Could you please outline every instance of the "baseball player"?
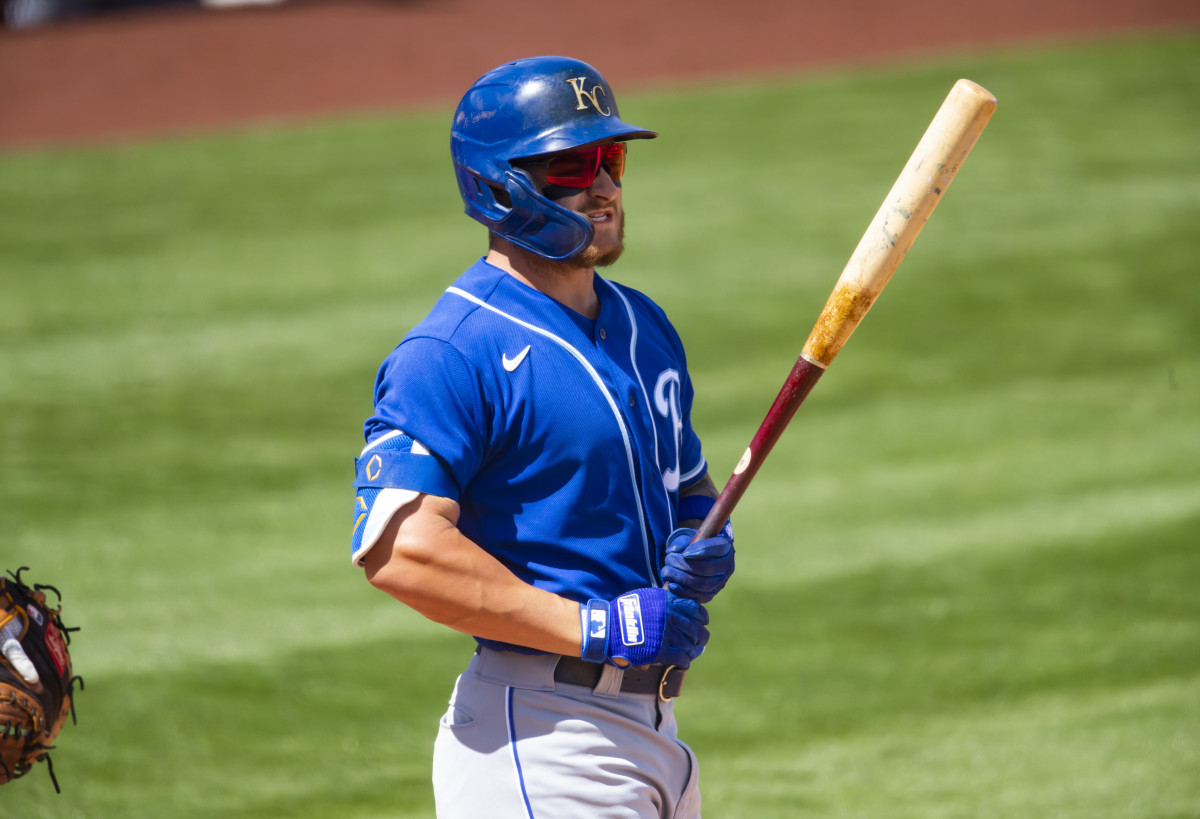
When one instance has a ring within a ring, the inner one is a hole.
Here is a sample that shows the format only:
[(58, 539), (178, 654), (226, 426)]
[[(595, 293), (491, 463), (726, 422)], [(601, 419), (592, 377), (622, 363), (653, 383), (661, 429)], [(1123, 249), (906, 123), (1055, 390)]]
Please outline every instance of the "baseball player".
[(477, 648), (455, 687), (434, 744), (433, 785), (439, 818), (699, 817), (697, 759), (678, 737), (672, 701), (709, 638), (707, 604), (735, 569), (732, 530), (692, 543), (695, 529), (718, 495), (691, 422), (693, 390), (681, 341), (662, 310), (645, 295), (596, 274), (623, 253), (624, 215), (621, 185), (629, 142), (657, 136), (622, 120), (610, 86), (592, 66), (564, 57), (538, 57), (505, 64), (480, 77), (461, 99), (451, 129), (451, 157), (467, 214), (489, 228), (488, 252), (452, 284), (384, 362), (376, 380), (374, 413), (365, 423), (366, 446), (357, 460), (352, 556), (372, 584), (433, 620), (475, 637)]

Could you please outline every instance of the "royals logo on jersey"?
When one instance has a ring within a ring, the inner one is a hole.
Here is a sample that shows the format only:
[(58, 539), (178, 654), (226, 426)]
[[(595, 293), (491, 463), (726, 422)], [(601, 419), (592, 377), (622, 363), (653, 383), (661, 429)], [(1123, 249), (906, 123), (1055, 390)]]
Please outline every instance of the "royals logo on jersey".
[(679, 454), (682, 443), (683, 425), (680, 395), (680, 375), (676, 369), (666, 369), (659, 375), (654, 390), (654, 408), (667, 425), (673, 446), (668, 448), (668, 452), (674, 452), (674, 461), (662, 473), (664, 487), (670, 492), (677, 492), (680, 485), (680, 467)]

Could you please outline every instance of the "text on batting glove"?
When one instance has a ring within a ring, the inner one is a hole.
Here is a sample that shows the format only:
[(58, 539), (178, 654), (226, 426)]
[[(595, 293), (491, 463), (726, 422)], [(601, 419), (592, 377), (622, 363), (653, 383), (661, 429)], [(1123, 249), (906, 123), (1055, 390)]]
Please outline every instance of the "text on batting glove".
[(580, 607), (583, 630), (581, 658), (593, 662), (608, 662), (621, 668), (657, 664), (673, 665), (680, 668), (688, 668), (691, 662), (702, 653), (709, 639), (707, 612), (701, 604), (691, 598), (681, 597), (661, 588), (644, 588), (631, 591), (612, 600), (593, 599)]
[(677, 595), (690, 598), (702, 603), (707, 603), (726, 585), (735, 568), (735, 551), (732, 537), (724, 531), (710, 538), (692, 542), (697, 530), (682, 528), (672, 533), (668, 539), (661, 574), (665, 587)]

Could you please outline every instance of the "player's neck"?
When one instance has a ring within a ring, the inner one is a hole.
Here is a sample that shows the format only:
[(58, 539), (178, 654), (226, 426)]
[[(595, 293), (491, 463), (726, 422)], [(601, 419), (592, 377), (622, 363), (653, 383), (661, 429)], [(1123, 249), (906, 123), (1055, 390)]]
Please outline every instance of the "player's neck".
[(488, 263), (505, 271), (527, 285), (541, 292), (587, 318), (594, 319), (599, 316), (599, 301), (594, 289), (594, 268), (572, 264), (568, 262), (554, 262), (531, 253), (506, 241), (493, 241), (486, 259)]

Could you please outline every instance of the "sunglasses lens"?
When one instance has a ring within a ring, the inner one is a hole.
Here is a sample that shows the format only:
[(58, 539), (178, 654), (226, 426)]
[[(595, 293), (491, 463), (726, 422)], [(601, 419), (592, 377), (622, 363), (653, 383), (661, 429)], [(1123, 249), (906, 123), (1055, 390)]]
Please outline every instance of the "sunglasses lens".
[(547, 166), (548, 175), (546, 180), (551, 184), (572, 187), (586, 188), (593, 183), (599, 164), (599, 149), (590, 149), (566, 154), (561, 154), (550, 159)]
[(602, 162), (608, 170), (609, 175), (614, 182), (620, 180), (624, 172), (627, 153), (627, 147), (625, 143), (616, 143), (602, 148), (601, 156)]
[(602, 163), (606, 167), (611, 178), (615, 181), (620, 179), (624, 172), (626, 153), (626, 146), (623, 142), (558, 155), (550, 159), (547, 165), (547, 183), (554, 185), (579, 188), (586, 188), (593, 184)]

